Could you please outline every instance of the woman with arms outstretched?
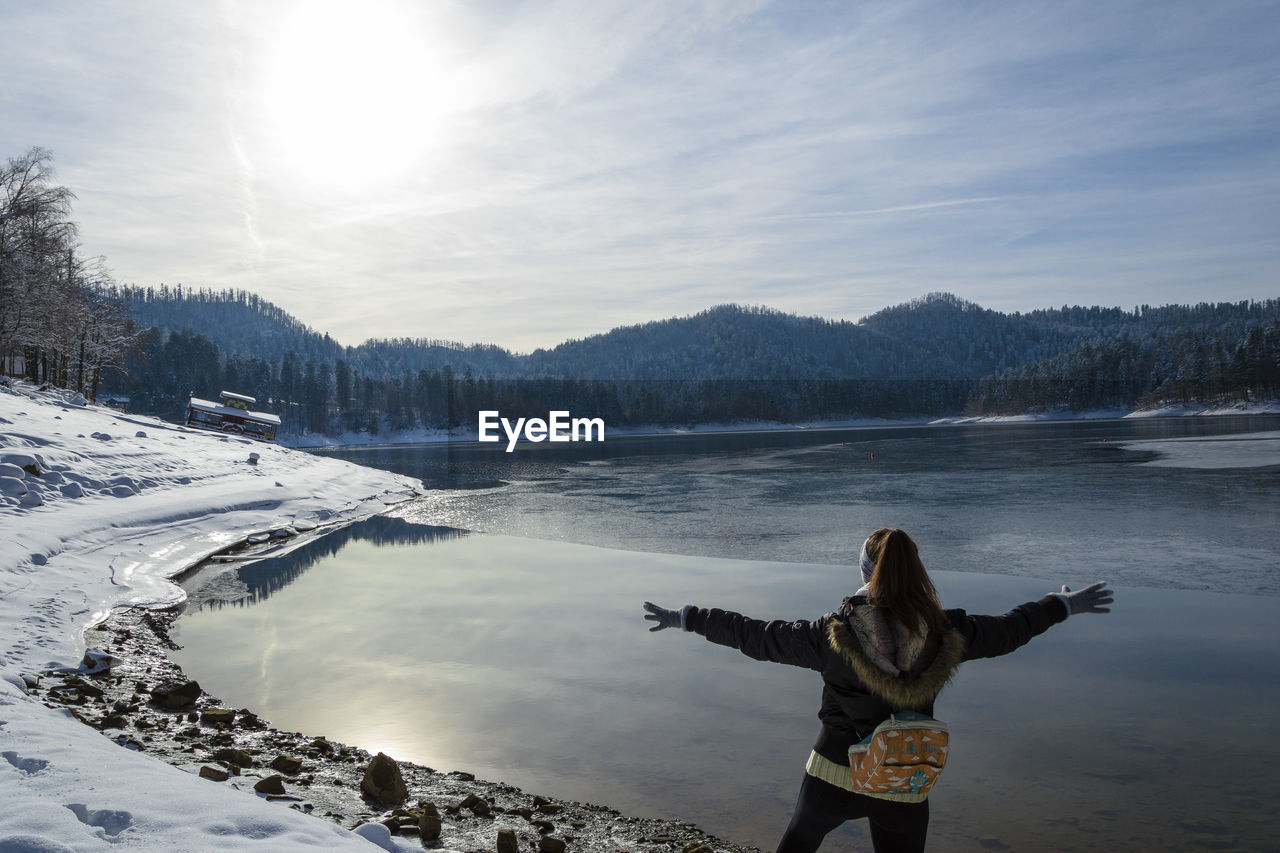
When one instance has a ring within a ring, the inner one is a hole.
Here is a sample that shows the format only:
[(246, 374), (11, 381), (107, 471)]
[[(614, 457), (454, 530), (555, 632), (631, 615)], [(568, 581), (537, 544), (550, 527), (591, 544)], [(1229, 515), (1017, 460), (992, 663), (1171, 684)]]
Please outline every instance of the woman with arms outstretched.
[(850, 819), (868, 818), (874, 850), (880, 853), (924, 851), (929, 812), (927, 798), (857, 793), (850, 774), (848, 752), (895, 712), (910, 710), (933, 716), (933, 701), (964, 660), (1005, 655), (1074, 613), (1108, 613), (1113, 594), (1101, 581), (1073, 593), (1068, 587), (1017, 607), (1002, 616), (973, 616), (960, 609), (944, 610), (911, 538), (899, 528), (880, 528), (866, 540), (859, 558), (863, 586), (836, 611), (813, 621), (760, 621), (733, 612), (689, 606), (673, 611), (645, 602), (651, 632), (677, 626), (758, 659), (806, 667), (822, 673), (824, 688), (819, 717), (823, 726), (808, 760), (794, 813), (777, 849), (778, 853), (813, 853), (828, 833)]

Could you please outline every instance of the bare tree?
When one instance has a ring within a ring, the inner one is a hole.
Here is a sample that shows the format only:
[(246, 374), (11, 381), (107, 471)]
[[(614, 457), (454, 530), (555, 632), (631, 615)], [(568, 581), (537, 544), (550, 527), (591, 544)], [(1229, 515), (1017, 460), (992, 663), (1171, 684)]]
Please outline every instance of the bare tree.
[(23, 371), (30, 379), (82, 390), (95, 397), (102, 370), (117, 365), (137, 335), (128, 309), (114, 292), (114, 281), (101, 258), (84, 259), (78, 256), (78, 228), (70, 218), (73, 192), (54, 183), (51, 152), (36, 146), (20, 157), (8, 159), (0, 168), (0, 371), (14, 372), (21, 354)]

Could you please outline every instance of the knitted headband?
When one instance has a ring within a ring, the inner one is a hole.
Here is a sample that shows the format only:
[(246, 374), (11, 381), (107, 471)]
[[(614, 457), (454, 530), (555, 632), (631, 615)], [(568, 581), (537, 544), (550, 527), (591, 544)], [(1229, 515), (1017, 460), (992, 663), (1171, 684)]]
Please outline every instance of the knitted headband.
[(861, 575), (864, 585), (869, 583), (874, 572), (875, 564), (868, 555), (867, 546), (868, 539), (863, 545), (859, 557)]

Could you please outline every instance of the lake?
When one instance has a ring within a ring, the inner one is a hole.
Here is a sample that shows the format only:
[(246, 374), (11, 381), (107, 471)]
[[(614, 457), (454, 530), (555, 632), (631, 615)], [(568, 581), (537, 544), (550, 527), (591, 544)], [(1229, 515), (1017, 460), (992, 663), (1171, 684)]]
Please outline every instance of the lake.
[[(1278, 755), (1268, 731), (1280, 713), (1278, 468), (1192, 469), (1148, 466), (1152, 453), (1122, 450), (1116, 442), (1278, 429), (1280, 417), (1255, 417), (813, 431), (611, 439), (603, 445), (535, 446), (509, 454), (476, 445), (353, 451), (344, 457), (419, 476), (436, 490), (421, 500), (302, 546), (286, 556), (195, 578), (190, 611), (177, 623), (178, 662), (216, 696), (256, 710), (277, 726), (320, 734), (442, 769), (464, 769), (547, 795), (694, 821), (714, 834), (771, 849), (786, 821), (814, 734), (821, 681), (810, 672), (757, 662), (683, 632), (647, 633), (640, 602), (721, 606), (768, 618), (817, 618), (858, 585), (850, 564), (864, 535), (884, 523), (912, 531), (948, 605), (996, 614), (1066, 583), (1112, 580), (1119, 592), (1114, 614), (1072, 618), (1009, 657), (966, 664), (936, 706), (953, 731), (952, 764), (932, 797), (932, 850), (1274, 849), (1277, 808), (1264, 786)], [(823, 850), (864, 849), (866, 832), (858, 824), (832, 835)]]

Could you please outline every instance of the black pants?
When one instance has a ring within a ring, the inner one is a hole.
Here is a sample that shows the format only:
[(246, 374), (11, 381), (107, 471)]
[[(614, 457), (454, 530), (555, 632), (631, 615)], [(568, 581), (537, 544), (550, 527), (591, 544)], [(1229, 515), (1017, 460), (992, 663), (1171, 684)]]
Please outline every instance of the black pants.
[(793, 815), (777, 849), (777, 853), (814, 853), (828, 833), (847, 821), (865, 817), (869, 819), (873, 848), (876, 853), (920, 853), (924, 850), (929, 816), (928, 800), (918, 803), (897, 803), (853, 793), (806, 774), (802, 783)]

